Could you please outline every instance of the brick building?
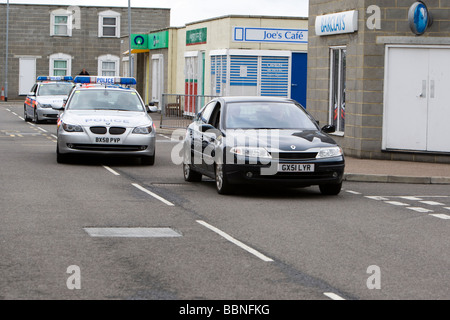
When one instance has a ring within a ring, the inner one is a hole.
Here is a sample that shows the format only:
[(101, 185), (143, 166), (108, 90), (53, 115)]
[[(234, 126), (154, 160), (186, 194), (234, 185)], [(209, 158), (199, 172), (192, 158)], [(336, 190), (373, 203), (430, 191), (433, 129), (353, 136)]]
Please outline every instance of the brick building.
[(338, 128), (334, 138), (344, 147), (345, 154), (363, 158), (405, 160), (450, 163), (450, 143), (447, 126), (450, 114), (450, 0), (425, 0), (421, 2), (409, 0), (309, 0), (308, 90), (307, 105), (310, 112), (323, 124), (334, 124)]
[[(121, 44), (123, 37), (128, 35), (128, 7), (104, 7), (10, 4), (9, 9), (8, 100), (23, 99), (39, 75), (69, 75), (76, 76), (84, 67), (92, 75), (100, 75), (118, 76), (124, 73), (120, 66), (122, 57)], [(168, 27), (170, 23), (170, 9), (139, 8), (133, 7), (131, 11), (132, 33), (144, 33), (154, 30)], [(0, 82), (2, 86), (5, 82), (5, 72), (6, 8), (6, 4), (0, 4), (0, 43)]]

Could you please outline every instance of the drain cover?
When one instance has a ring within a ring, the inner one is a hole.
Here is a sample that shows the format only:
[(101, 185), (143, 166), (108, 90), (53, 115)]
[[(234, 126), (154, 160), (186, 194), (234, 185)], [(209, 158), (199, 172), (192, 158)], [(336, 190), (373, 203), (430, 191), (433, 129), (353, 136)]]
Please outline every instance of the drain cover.
[(87, 228), (82, 228), (92, 237), (139, 237), (137, 238), (144, 237), (154, 238), (157, 237), (179, 237), (182, 235), (170, 228), (166, 227), (155, 227), (151, 228), (137, 227), (129, 227), (95, 228), (89, 227)]

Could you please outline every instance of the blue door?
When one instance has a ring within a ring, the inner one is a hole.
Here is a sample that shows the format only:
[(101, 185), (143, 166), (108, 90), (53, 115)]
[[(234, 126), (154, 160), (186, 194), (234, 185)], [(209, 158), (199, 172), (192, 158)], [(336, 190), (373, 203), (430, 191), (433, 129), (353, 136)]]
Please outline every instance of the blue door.
[(307, 53), (292, 53), (291, 86), (291, 98), (299, 102), (302, 106), (306, 108), (307, 83)]

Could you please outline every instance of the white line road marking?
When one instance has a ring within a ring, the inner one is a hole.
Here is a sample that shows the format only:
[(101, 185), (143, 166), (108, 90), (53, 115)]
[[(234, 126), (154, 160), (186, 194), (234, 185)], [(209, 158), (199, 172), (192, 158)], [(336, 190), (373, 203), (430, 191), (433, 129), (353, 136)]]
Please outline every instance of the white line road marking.
[(23, 117), (19, 116), (19, 117), (23, 122), (25, 119)]
[(104, 168), (113, 174), (117, 176), (121, 175), (120, 174), (114, 170), (107, 166), (104, 166), (103, 164), (103, 168)]
[(409, 204), (403, 203), (404, 202), (392, 201), (385, 201), (385, 203), (398, 206), (409, 206)]
[(353, 194), (359, 195), (362, 193), (354, 191), (350, 190), (346, 190), (346, 192)]
[(366, 196), (366, 198), (373, 199), (373, 200), (377, 200), (388, 201), (389, 199), (385, 197), (379, 196)]
[(444, 207), (444, 209), (450, 210), (450, 207)]
[(13, 115), (18, 116), (18, 114), (14, 112), (12, 112)]
[(433, 210), (425, 209), (427, 208), (415, 207), (409, 207), (406, 209), (409, 209), (417, 212), (424, 213), (433, 212)]
[(166, 204), (169, 206), (174, 206), (174, 204), (167, 200), (154, 193), (139, 185), (140, 184), (133, 183), (132, 185), (142, 191), (157, 199)]
[(10, 112), (12, 111), (8, 108), (5, 109)]
[(345, 299), (338, 295), (334, 293), (328, 292), (326, 292), (323, 294), (333, 300), (345, 300)]
[(57, 139), (57, 136), (53, 134), (50, 135), (54, 138)]
[(450, 219), (450, 216), (445, 214), (429, 214), (432, 216), (442, 219)]
[(423, 199), (421, 198), (420, 198), (412, 196), (401, 196), (400, 198), (407, 200), (416, 201), (420, 201)]
[(444, 204), (439, 202), (431, 201), (420, 201), (421, 203), (434, 206), (441, 205), (446, 205)]
[(226, 233), (215, 227), (201, 220), (197, 220), (198, 223), (204, 226), (214, 232), (225, 238), (225, 239), (229, 241), (250, 253), (256, 256), (262, 260), (266, 262), (273, 262), (273, 259), (270, 258), (266, 256), (254, 249), (248, 246), (236, 239)]
[(40, 127), (38, 127), (36, 128), (44, 132), (48, 132), (48, 131)]

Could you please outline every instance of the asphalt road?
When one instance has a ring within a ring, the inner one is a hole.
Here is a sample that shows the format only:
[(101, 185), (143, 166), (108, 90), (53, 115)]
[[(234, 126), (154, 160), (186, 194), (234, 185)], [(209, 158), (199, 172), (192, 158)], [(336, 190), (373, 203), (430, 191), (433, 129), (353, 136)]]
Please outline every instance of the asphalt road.
[[(448, 238), (450, 223), (450, 191), (448, 185), (417, 185), (345, 182), (341, 194), (335, 197), (321, 196), (318, 187), (300, 189), (238, 188), (236, 195), (219, 196), (210, 178), (196, 184), (183, 181), (181, 166), (172, 163), (171, 153), (177, 145), (177, 138), (158, 133), (156, 162), (154, 166), (143, 166), (136, 159), (78, 158), (67, 164), (56, 164), (56, 124), (36, 124), (23, 122), (22, 105), (2, 103), (0, 107), (0, 257), (0, 299), (13, 300), (95, 299), (226, 300), (316, 300), (347, 299), (351, 300), (450, 299), (450, 254)], [(127, 236), (117, 237), (119, 231), (128, 232)], [(94, 231), (112, 233), (95, 236)]]

